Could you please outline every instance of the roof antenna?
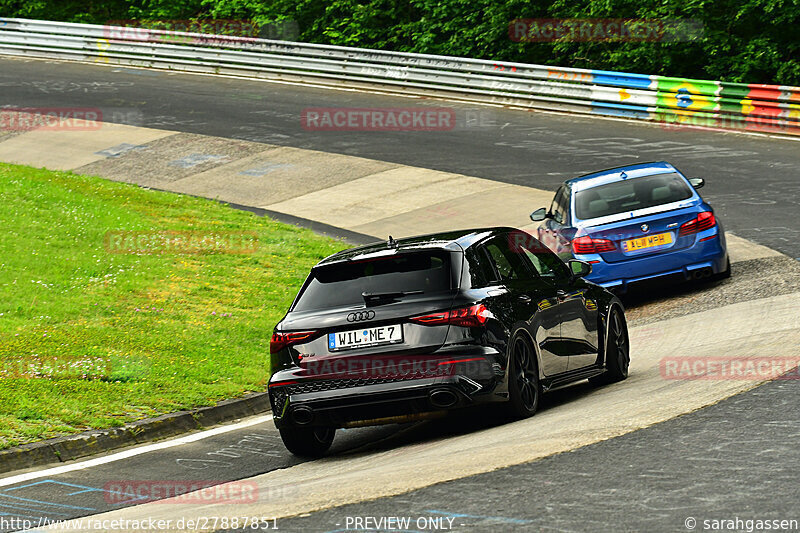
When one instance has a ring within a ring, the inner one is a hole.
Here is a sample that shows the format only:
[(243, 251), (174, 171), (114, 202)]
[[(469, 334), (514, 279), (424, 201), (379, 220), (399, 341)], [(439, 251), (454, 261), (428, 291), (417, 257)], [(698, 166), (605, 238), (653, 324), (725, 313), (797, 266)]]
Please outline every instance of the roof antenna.
[(391, 235), (389, 235), (388, 241), (387, 243), (390, 248), (394, 248), (397, 246), (397, 242), (395, 241)]

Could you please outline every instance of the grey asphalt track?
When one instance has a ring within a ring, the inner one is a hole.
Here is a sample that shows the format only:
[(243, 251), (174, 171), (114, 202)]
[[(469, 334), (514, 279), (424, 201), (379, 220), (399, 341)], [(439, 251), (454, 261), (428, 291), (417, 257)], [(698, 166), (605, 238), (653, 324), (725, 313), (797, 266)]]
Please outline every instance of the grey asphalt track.
[[(207, 487), (230, 481), (240, 480), (277, 469), (287, 468), (303, 462), (286, 451), (273, 424), (271, 420), (263, 423), (162, 450), (158, 450), (81, 470), (62, 473), (54, 473), (6, 485), (0, 477), (0, 532), (14, 531), (13, 527), (3, 523), (3, 519), (31, 520), (33, 524), (72, 519), (117, 509), (147, 501), (147, 495), (163, 497), (169, 491), (183, 491), (180, 487), (195, 484), (199, 487)], [(386, 438), (396, 438), (398, 426), (377, 427), (340, 431), (332, 449), (333, 453), (346, 454), (381, 445)], [(206, 500), (187, 500), (187, 506), (213, 502), (216, 495)], [(255, 493), (263, 501), (269, 502), (269, 495)], [(231, 494), (231, 501), (242, 500), (241, 495)], [(245, 481), (241, 483), (242, 491), (250, 488)], [(34, 472), (59, 466), (30, 469)]]
[[(795, 520), (786, 530), (800, 530), (800, 511), (797, 504), (800, 493), (795, 467), (800, 461), (800, 449), (795, 445), (800, 434), (800, 383), (778, 380), (730, 398), (715, 405), (633, 433), (531, 463), (435, 485), (398, 496), (354, 504), (278, 521), (281, 531), (295, 532), (374, 531), (357, 525), (368, 523), (374, 527), (381, 518), (396, 517), (411, 520), (405, 531), (429, 531), (436, 520), (452, 532), (558, 532), (611, 531), (615, 532), (766, 531), (768, 527), (756, 527), (756, 521)], [(714, 527), (714, 521), (732, 520), (734, 527)]]

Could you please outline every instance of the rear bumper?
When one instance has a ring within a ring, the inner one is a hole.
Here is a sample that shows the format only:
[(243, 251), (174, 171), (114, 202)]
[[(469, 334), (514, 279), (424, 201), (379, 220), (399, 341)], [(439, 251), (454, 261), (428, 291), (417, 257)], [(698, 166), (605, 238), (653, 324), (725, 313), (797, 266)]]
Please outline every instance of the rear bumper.
[(583, 255), (576, 255), (575, 258), (592, 263), (592, 272), (587, 279), (604, 287), (609, 288), (625, 289), (629, 283), (678, 274), (682, 274), (686, 279), (713, 274), (717, 274), (725, 270), (728, 258), (724, 232), (718, 227), (697, 234), (697, 239), (691, 247), (670, 253), (663, 253), (646, 257), (629, 259), (614, 263), (606, 263), (599, 254)]
[(493, 401), (494, 379), (477, 381), (464, 375), (395, 380), (308, 380), (299, 381), (286, 380), (287, 385), (281, 385), (284, 376), (274, 375), (269, 390), (276, 427), (344, 427), (356, 425), (375, 425), (413, 419), (413, 415), (422, 415)]

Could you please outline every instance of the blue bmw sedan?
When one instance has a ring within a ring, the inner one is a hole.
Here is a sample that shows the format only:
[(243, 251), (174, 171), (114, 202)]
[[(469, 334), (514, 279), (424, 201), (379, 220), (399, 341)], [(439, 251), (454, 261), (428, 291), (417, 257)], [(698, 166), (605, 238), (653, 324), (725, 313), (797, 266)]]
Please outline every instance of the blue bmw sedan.
[(608, 169), (568, 180), (559, 187), (549, 208), (541, 208), (531, 213), (531, 220), (539, 223), (535, 230), (537, 237), (565, 260), (574, 258), (590, 263), (593, 269), (587, 279), (608, 288), (625, 291), (630, 283), (681, 273), (688, 279), (722, 278), (730, 276), (730, 265), (723, 228), (712, 208), (696, 192), (705, 184), (702, 178), (689, 179), (667, 162), (654, 162)]

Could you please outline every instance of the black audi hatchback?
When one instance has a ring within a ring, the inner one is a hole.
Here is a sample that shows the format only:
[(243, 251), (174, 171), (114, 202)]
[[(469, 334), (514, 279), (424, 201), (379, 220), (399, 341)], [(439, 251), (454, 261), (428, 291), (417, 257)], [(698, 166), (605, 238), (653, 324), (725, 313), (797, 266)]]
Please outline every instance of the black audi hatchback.
[(438, 416), (449, 410), (489, 402), (503, 402), (516, 417), (533, 416), (543, 392), (585, 379), (600, 383), (618, 381), (627, 377), (629, 358), (627, 327), (622, 303), (608, 291), (582, 278), (591, 272), (591, 265), (573, 259), (567, 264), (528, 233), (510, 228), (490, 228), (429, 235), (385, 242), (344, 251), (324, 259), (312, 269), (285, 317), (276, 326), (270, 345), (272, 375), (268, 386), (275, 423), (287, 448), (296, 455), (310, 457), (323, 455), (332, 444), (335, 429), (411, 421)]

